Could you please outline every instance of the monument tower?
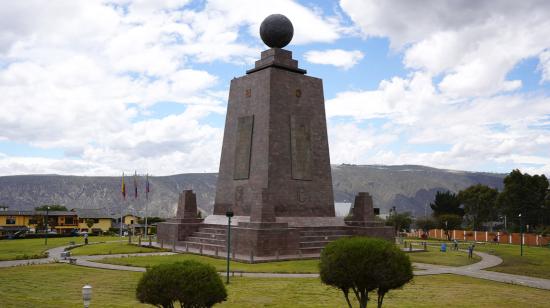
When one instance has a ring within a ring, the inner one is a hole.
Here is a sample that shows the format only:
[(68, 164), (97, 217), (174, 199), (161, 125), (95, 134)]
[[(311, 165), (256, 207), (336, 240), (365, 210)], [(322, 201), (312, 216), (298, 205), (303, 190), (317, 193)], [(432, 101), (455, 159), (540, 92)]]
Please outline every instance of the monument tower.
[[(201, 245), (201, 251), (211, 249), (224, 250), (225, 240), (224, 226), (228, 223), (224, 213), (230, 210), (234, 213), (231, 244), (237, 255), (273, 256), (282, 254), (297, 255), (319, 252), (326, 243), (341, 236), (356, 235), (369, 235), (390, 238), (393, 230), (373, 221), (372, 197), (366, 193), (358, 194), (348, 222), (335, 214), (322, 80), (306, 75), (306, 70), (299, 68), (290, 51), (283, 49), (291, 40), (293, 35), (293, 24), (283, 15), (275, 14), (267, 17), (261, 25), (260, 36), (269, 49), (261, 53), (261, 58), (245, 75), (231, 81), (214, 208), (214, 212), (203, 221), (182, 216), (159, 225), (159, 239), (185, 243), (186, 247)], [(195, 208), (196, 204), (181, 201), (179, 207)], [(178, 209), (182, 214), (190, 211)]]
[(292, 52), (281, 48), (289, 43), (293, 35), (292, 23), (284, 15), (270, 15), (262, 24), (260, 32), (262, 39), (270, 48), (262, 53), (254, 68), (247, 71), (247, 75), (232, 80), (230, 90), (214, 209), (214, 214), (224, 215), (229, 206), (237, 216), (250, 216), (250, 221), (273, 222), (276, 217), (335, 217), (322, 80), (305, 75), (306, 71), (299, 68), (297, 61), (292, 59)]

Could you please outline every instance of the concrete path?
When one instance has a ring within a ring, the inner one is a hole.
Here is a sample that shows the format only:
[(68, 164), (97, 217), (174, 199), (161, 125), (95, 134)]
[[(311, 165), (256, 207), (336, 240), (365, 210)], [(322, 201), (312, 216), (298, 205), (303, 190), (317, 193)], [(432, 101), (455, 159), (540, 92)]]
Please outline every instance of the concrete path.
[[(18, 260), (0, 261), (0, 268), (6, 267), (21, 266), (27, 265), (44, 264), (53, 263), (58, 261), (62, 259), (60, 254), (65, 251), (66, 248), (71, 247), (70, 246), (65, 246), (57, 247), (47, 250), (48, 256), (47, 258), (33, 259)], [(90, 244), (96, 244), (103, 243), (105, 242), (90, 242)], [(108, 242), (121, 242), (118, 240), (116, 241), (105, 241)]]
[(414, 275), (418, 275), (453, 274), (501, 282), (537, 288), (541, 289), (550, 290), (550, 280), (540, 278), (503, 273), (483, 270), (484, 269), (496, 266), (502, 263), (502, 259), (496, 256), (481, 252), (474, 252), (474, 253), (483, 259), (479, 262), (464, 266), (456, 267), (419, 263), (413, 263), (414, 266), (421, 270), (414, 271)]

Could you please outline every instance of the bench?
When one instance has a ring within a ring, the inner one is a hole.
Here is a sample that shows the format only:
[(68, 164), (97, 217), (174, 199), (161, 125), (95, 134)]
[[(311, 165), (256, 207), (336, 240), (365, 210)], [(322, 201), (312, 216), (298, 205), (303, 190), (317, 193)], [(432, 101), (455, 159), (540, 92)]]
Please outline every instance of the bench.
[(236, 273), (240, 274), (240, 278), (241, 276), (242, 278), (244, 271), (231, 271), (231, 276), (234, 277), (235, 277), (235, 273)]
[(75, 264), (77, 263), (77, 259), (73, 257), (69, 257), (68, 259), (70, 264), (76, 265)]

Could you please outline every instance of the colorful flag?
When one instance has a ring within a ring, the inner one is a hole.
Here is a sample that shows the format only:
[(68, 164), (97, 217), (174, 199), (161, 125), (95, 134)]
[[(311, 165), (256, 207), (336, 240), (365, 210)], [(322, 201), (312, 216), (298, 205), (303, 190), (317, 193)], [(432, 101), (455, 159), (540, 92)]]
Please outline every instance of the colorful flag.
[(124, 201), (126, 198), (126, 187), (124, 181), (124, 174), (123, 172), (122, 179), (122, 185), (121, 190)]
[(134, 191), (135, 195), (134, 196), (136, 200), (138, 198), (137, 177), (137, 173), (135, 170), (134, 179)]
[(148, 195), (150, 191), (150, 184), (148, 178), (148, 173), (146, 176), (146, 184), (145, 188), (146, 198), (148, 201)]

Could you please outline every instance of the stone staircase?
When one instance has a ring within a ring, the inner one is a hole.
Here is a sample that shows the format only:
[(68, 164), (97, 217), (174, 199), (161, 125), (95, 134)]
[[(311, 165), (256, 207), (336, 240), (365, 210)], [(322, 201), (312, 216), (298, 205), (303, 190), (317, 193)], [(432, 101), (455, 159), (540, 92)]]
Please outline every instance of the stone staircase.
[(300, 248), (301, 254), (315, 254), (320, 253), (325, 246), (332, 241), (344, 237), (352, 236), (352, 232), (346, 227), (312, 227), (310, 228), (301, 228), (300, 233)]
[[(344, 237), (352, 236), (352, 231), (343, 226), (336, 226), (334, 227), (312, 227), (300, 228), (300, 235), (299, 250), (296, 254), (306, 255), (307, 254), (319, 254), (325, 246), (332, 241)], [(216, 225), (205, 225), (200, 227), (198, 231), (194, 232), (179, 244), (193, 249), (203, 249), (203, 250), (221, 253), (226, 251), (226, 226)]]
[(213, 251), (221, 252), (226, 250), (226, 232), (227, 230), (225, 226), (217, 225), (204, 225), (199, 228), (199, 230), (193, 233), (185, 239), (186, 240), (180, 243), (190, 248), (201, 249)]

